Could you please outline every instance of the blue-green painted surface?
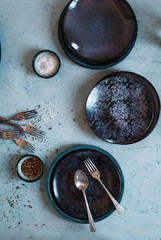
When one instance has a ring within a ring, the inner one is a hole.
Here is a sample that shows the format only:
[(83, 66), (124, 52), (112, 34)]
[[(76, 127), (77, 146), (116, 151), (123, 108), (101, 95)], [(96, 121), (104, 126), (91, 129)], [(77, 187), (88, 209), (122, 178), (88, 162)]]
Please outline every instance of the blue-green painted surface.
[[(106, 70), (92, 70), (81, 67), (70, 60), (64, 53), (58, 41), (57, 27), (60, 14), (68, 0), (36, 0), (32, 1), (12, 0), (0, 0), (0, 39), (2, 47), (2, 60), (0, 66), (0, 116), (9, 117), (17, 112), (38, 107), (39, 114), (38, 118), (27, 122), (46, 132), (46, 138), (42, 141), (34, 140), (28, 135), (27, 139), (36, 149), (35, 153), (44, 163), (44, 175), (39, 181), (32, 183), (26, 183), (18, 178), (15, 167), (18, 159), (27, 153), (17, 147), (13, 141), (0, 141), (0, 149), (1, 153), (0, 160), (0, 181), (1, 185), (0, 198), (0, 240), (27, 240), (31, 239), (40, 240), (73, 240), (77, 239), (98, 240), (161, 240), (161, 235), (160, 221), (161, 217), (161, 122), (160, 117), (157, 125), (151, 134), (145, 139), (135, 144), (123, 146), (106, 143), (93, 134), (86, 121), (84, 107), (88, 94), (96, 82), (107, 74), (116, 71), (129, 71), (138, 73), (148, 79), (156, 89), (161, 99), (161, 0), (152, 1), (146, 0), (136, 1), (128, 0), (136, 15), (138, 26), (138, 36), (134, 47), (128, 56), (116, 66)], [(67, 148), (79, 144), (88, 144), (100, 147), (111, 154), (118, 162), (122, 170), (126, 185), (121, 203), (125, 208), (125, 213), (120, 216), (116, 211), (107, 218), (96, 223), (97, 233), (91, 233), (87, 224), (79, 224), (61, 217), (51, 204), (46, 193), (46, 178), (49, 167), (54, 159)], [(55, 77), (48, 79), (39, 78), (32, 69), (32, 60), (36, 53), (44, 49), (48, 49), (57, 53), (61, 61), (61, 68)], [(7, 129), (5, 125), (1, 129)]]

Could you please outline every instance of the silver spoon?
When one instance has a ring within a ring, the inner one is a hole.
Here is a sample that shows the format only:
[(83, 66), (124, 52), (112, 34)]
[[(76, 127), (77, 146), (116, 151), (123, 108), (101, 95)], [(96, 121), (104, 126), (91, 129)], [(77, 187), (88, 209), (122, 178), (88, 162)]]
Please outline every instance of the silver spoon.
[(88, 186), (88, 179), (86, 175), (82, 170), (78, 169), (75, 173), (74, 177), (74, 181), (76, 186), (79, 190), (82, 190), (85, 201), (86, 206), (87, 210), (88, 217), (89, 223), (89, 225), (91, 232), (95, 232), (96, 230), (96, 229), (93, 218), (91, 214), (87, 200), (85, 191)]

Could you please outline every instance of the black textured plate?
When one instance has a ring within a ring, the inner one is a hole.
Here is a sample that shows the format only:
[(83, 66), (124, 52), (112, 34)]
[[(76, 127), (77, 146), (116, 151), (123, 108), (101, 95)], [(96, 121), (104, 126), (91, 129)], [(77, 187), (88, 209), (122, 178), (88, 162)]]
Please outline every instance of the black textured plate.
[(69, 3), (65, 8), (62, 13), (59, 22), (59, 38), (63, 49), (68, 56), (73, 60), (79, 64), (86, 67), (99, 69), (100, 68), (106, 68), (111, 66), (119, 62), (126, 57), (131, 50), (135, 42), (137, 34), (137, 24), (135, 15), (132, 9), (128, 3), (124, 0), (74, 0)]
[(148, 136), (155, 126), (157, 122), (159, 116), (160, 110), (160, 103), (158, 95), (156, 91), (149, 81), (141, 76), (134, 73), (128, 72), (118, 72), (109, 75), (104, 78), (97, 83), (92, 90), (89, 95), (86, 104), (86, 113), (88, 122), (93, 131), (102, 139), (108, 142), (120, 144), (126, 144), (133, 143), (139, 141)]
[(92, 214), (95, 221), (99, 221), (110, 215), (115, 209), (112, 203), (107, 194), (103, 188), (97, 180), (92, 178), (85, 166), (83, 162), (88, 157), (93, 161), (100, 171), (102, 180), (106, 186), (115, 198), (120, 202), (123, 193), (124, 183), (122, 172), (116, 160), (108, 153), (102, 149), (93, 146), (85, 145), (80, 145), (68, 149), (57, 157), (52, 164), (48, 173), (47, 180), (47, 190), (49, 198), (51, 202), (58, 212), (63, 216), (71, 220), (82, 223), (88, 223), (87, 213), (83, 196), (82, 192), (78, 189), (76, 187), (74, 183), (74, 174), (77, 169), (81, 169), (87, 174), (89, 181), (89, 185), (86, 191), (87, 197)]

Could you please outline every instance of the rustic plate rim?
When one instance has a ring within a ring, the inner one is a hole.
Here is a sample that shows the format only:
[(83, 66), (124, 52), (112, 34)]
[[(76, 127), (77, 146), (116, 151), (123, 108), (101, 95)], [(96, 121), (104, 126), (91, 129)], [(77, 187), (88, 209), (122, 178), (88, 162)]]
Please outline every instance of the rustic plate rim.
[[(51, 164), (49, 169), (48, 172), (46, 182), (46, 188), (48, 197), (52, 205), (57, 211), (60, 215), (72, 221), (80, 223), (88, 223), (88, 220), (82, 220), (71, 216), (60, 209), (56, 202), (54, 200), (51, 193), (50, 185), (51, 175), (53, 170), (56, 165), (61, 159), (62, 158), (69, 153), (80, 150), (94, 150), (99, 152), (103, 154), (109, 158), (113, 161), (118, 171), (120, 178), (121, 185), (120, 196), (118, 202), (120, 203), (122, 199), (123, 195), (125, 182), (124, 181), (124, 177), (121, 168), (119, 164), (113, 156), (109, 153), (103, 149), (96, 146), (90, 145), (77, 145), (66, 149), (66, 150), (59, 154)], [(115, 210), (114, 207), (111, 211), (98, 218), (95, 218), (94, 221), (97, 222), (102, 220), (106, 218), (112, 214)]]

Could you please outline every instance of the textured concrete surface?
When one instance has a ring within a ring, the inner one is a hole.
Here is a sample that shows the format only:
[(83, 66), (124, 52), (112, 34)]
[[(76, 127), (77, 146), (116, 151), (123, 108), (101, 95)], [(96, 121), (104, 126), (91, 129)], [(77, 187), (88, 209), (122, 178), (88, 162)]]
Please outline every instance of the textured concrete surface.
[[(15, 169), (18, 159), (27, 152), (21, 150), (11, 141), (0, 141), (0, 149), (1, 153), (0, 160), (0, 236), (1, 240), (7, 239), (26, 240), (30, 239), (41, 240), (45, 239), (70, 240), (78, 239), (123, 240), (161, 240), (161, 229), (160, 225), (161, 213), (161, 123), (160, 118), (153, 132), (145, 139), (140, 142), (126, 146), (112, 145), (101, 140), (92, 133), (86, 121), (84, 108), (87, 95), (96, 82), (110, 72), (122, 70), (135, 72), (144, 76), (152, 83), (161, 98), (161, 17), (160, 13), (161, 1), (156, 0), (152, 2), (147, 0), (137, 1), (128, 0), (136, 14), (139, 29), (137, 41), (130, 55), (122, 62), (109, 70), (89, 70), (77, 65), (67, 58), (62, 50), (58, 40), (57, 31), (58, 20), (61, 12), (68, 1), (56, 0), (36, 0), (32, 1), (10, 0), (0, 0), (0, 39), (2, 46), (2, 60), (0, 66), (0, 115), (7, 117), (11, 116), (16, 112), (31, 109), (38, 108), (39, 114), (37, 119), (27, 121), (46, 132), (46, 138), (42, 142), (28, 137), (27, 140), (36, 147), (35, 153), (43, 160), (45, 167), (44, 175), (38, 182), (30, 184), (25, 183), (18, 178)], [(60, 152), (75, 144), (90, 144), (104, 149), (114, 156), (122, 168), (125, 180), (125, 189), (122, 204), (126, 210), (124, 215), (120, 216), (115, 212), (108, 218), (96, 224), (97, 233), (90, 233), (88, 226), (71, 222), (58, 215), (51, 205), (47, 197), (45, 188), (46, 174), (51, 163)], [(35, 75), (31, 65), (33, 57), (37, 51), (43, 49), (49, 49), (54, 51), (60, 56), (62, 64), (58, 74), (49, 80), (42, 79)]]

